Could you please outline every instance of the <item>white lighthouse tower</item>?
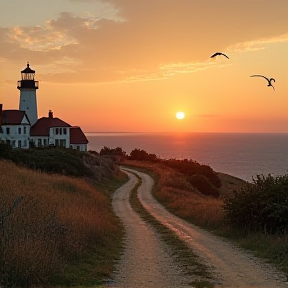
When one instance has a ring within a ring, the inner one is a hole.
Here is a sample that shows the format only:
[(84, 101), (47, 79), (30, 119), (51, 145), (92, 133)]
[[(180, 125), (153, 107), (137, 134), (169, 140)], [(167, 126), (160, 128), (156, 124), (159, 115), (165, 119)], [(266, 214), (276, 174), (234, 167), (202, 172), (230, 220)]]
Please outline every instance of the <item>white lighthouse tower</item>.
[(20, 91), (20, 93), (19, 110), (24, 111), (25, 111), (29, 119), (31, 126), (35, 124), (38, 119), (36, 91), (38, 88), (38, 81), (34, 81), (35, 71), (33, 70), (29, 67), (29, 63), (27, 63), (27, 67), (23, 70), (21, 72), (21, 79), (18, 83), (17, 87)]

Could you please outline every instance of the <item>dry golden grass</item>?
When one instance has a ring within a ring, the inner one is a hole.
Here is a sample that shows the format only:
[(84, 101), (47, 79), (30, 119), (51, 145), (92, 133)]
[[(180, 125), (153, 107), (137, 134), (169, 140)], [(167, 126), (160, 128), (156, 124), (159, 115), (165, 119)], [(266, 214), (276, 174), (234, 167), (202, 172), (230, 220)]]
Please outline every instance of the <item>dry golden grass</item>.
[[(141, 167), (153, 171), (154, 175), (157, 180), (156, 188), (154, 192), (155, 197), (169, 210), (173, 213), (196, 224), (212, 228), (216, 228), (223, 225), (224, 218), (223, 205), (223, 198), (218, 198), (218, 199), (200, 194), (185, 180), (185, 176), (176, 172), (168, 167), (163, 165), (141, 161), (136, 161), (126, 160), (124, 164), (131, 166)], [(240, 189), (246, 182), (242, 180), (225, 174), (223, 178), (221, 173), (219, 175), (224, 187), (221, 188), (221, 194), (225, 196), (231, 194), (232, 190)]]
[(1, 184), (0, 189), (0, 214), (1, 218), (0, 231), (1, 244), (0, 249), (0, 264), (0, 283), (27, 285), (46, 282), (52, 274), (59, 273), (69, 261), (79, 258), (86, 252), (88, 246), (98, 243), (104, 246), (106, 237), (117, 230), (115, 219), (110, 208), (111, 203), (108, 198), (83, 179), (75, 179), (64, 176), (42, 174), (18, 167), (10, 162), (0, 161)]

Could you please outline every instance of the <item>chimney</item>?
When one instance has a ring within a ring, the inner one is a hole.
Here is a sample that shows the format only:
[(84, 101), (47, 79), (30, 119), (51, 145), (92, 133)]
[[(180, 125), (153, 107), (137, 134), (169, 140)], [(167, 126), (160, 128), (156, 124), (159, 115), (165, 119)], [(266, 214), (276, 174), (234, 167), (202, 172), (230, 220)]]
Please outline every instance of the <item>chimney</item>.
[(48, 115), (49, 118), (53, 118), (53, 113), (50, 109)]
[(0, 133), (2, 133), (2, 126), (1, 128), (2, 120), (2, 108), (3, 106), (4, 105), (0, 104)]

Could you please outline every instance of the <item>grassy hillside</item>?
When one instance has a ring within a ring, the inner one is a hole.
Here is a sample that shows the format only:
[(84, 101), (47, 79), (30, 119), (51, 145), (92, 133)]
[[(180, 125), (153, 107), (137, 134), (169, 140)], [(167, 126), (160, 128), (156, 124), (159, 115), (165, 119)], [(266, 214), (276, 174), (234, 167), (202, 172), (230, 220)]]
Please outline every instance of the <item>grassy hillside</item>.
[[(108, 277), (113, 269), (113, 262), (119, 253), (122, 228), (112, 211), (108, 189), (113, 189), (126, 181), (126, 177), (120, 174), (101, 184), (101, 191), (89, 182), (83, 178), (73, 178), (63, 175), (49, 175), (39, 171), (33, 171), (16, 165), (10, 161), (0, 160), (0, 173), (1, 177), (0, 194), (0, 241), (0, 283), (5, 286), (27, 286), (43, 284), (63, 285), (67, 286), (82, 285), (94, 285), (101, 282), (101, 279)], [(107, 183), (114, 184), (113, 188)]]

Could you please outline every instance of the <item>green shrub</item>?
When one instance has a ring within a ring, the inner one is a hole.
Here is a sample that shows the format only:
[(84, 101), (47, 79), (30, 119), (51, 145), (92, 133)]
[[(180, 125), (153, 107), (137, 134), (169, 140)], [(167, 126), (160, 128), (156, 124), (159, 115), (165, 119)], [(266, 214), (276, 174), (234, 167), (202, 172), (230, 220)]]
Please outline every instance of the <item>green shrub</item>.
[(225, 199), (224, 206), (225, 218), (228, 224), (232, 227), (239, 229), (239, 228), (248, 231), (260, 231), (269, 234), (280, 234), (287, 232), (288, 226), (288, 175), (273, 177), (271, 174), (266, 177), (263, 175), (257, 175), (255, 180), (254, 178), (252, 183), (248, 184), (238, 192), (234, 191), (234, 197)]
[(41, 148), (19, 149), (14, 149), (8, 148), (4, 146), (6, 152), (2, 152), (2, 145), (1, 150), (0, 158), (10, 160), (16, 164), (35, 170), (42, 171), (42, 172), (60, 174), (78, 177), (85, 176), (92, 176), (91, 170), (84, 165), (83, 161), (83, 157), (84, 153), (76, 150), (63, 148)]
[(165, 160), (161, 161), (163, 164), (171, 168), (176, 170), (181, 173), (191, 176), (196, 174), (200, 174), (204, 176), (208, 179), (211, 184), (217, 188), (220, 188), (222, 185), (221, 181), (217, 174), (210, 166), (206, 165), (202, 165), (195, 161), (190, 159), (179, 160), (177, 159), (168, 159), (170, 160)]
[(191, 176), (190, 175), (187, 179), (187, 183), (188, 182), (197, 189), (203, 194), (208, 196), (212, 196), (216, 198), (218, 198), (220, 194), (219, 193), (219, 192), (210, 182), (204, 175), (200, 174), (196, 174)]
[(7, 156), (11, 154), (12, 149), (11, 145), (4, 143), (0, 141), (0, 158), (8, 157)]

